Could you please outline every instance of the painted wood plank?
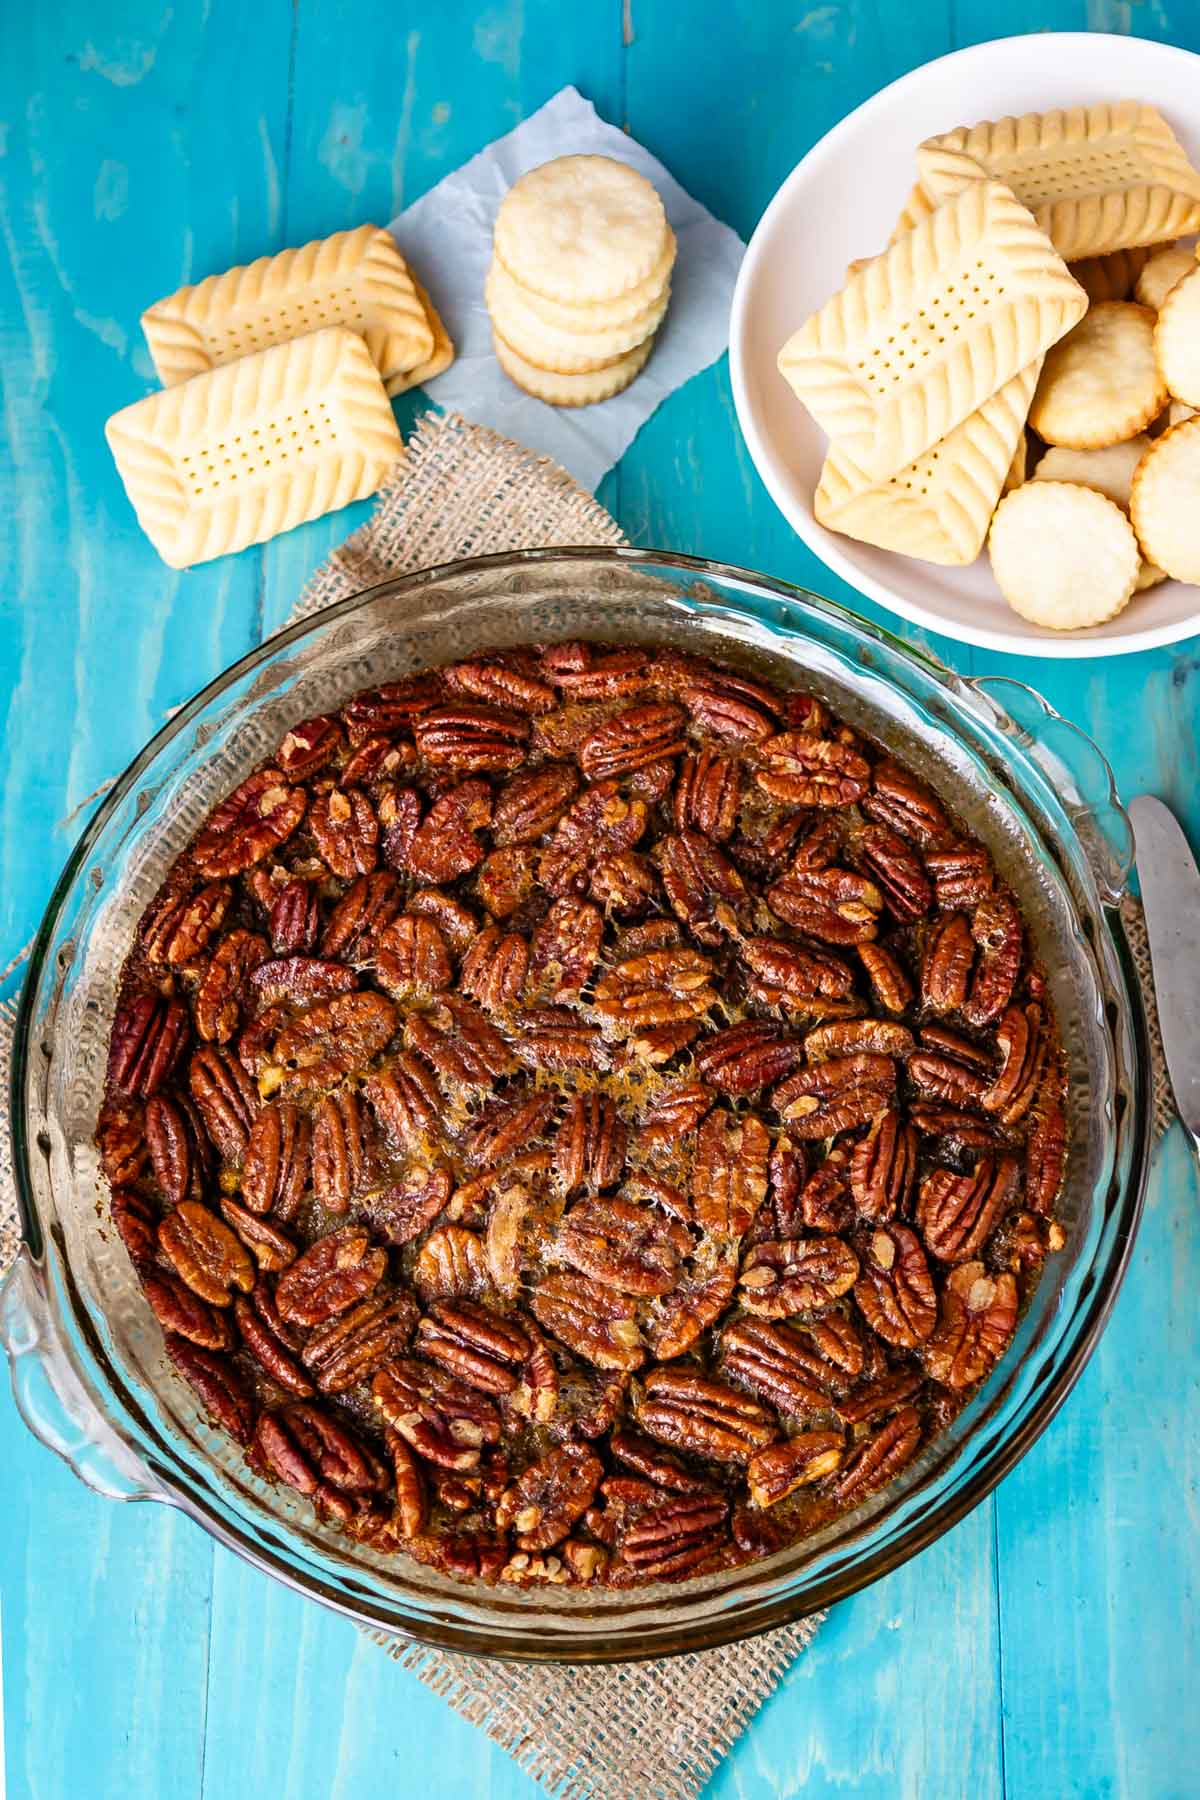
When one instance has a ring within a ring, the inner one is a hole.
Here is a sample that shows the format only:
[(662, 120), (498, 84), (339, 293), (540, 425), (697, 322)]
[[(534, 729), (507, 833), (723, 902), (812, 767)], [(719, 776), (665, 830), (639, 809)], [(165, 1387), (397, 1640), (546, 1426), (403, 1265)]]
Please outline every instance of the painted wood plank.
[(0, 1420), (0, 1572), (3, 1615), (8, 1800), (124, 1800), (131, 1794), (181, 1797), (199, 1794), (205, 1743), (211, 1543), (182, 1515), (160, 1506), (114, 1504), (86, 1491), (71, 1472), (25, 1432), (6, 1394)]

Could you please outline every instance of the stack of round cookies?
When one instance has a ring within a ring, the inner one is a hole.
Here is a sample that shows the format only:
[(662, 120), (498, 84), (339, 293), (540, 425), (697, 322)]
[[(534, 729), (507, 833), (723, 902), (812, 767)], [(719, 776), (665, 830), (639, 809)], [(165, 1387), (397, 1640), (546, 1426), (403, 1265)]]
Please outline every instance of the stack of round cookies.
[(676, 244), (657, 191), (641, 174), (616, 160), (591, 154), (556, 158), (521, 177), (506, 194), (497, 216), (486, 293), (497, 357), (506, 374), (523, 390), (552, 405), (581, 406), (609, 398), (626, 388), (645, 365), (668, 304)]

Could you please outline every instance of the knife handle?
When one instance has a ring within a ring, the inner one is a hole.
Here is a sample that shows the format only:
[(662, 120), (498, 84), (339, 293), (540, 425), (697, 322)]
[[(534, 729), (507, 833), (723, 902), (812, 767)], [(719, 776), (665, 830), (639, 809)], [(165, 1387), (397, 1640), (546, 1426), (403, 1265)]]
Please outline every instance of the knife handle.
[(1134, 864), (1134, 837), (1130, 820), (1119, 798), (1111, 766), (1093, 739), (1059, 713), (1032, 687), (1009, 676), (978, 676), (964, 682), (986, 706), (992, 723), (1022, 749), (1041, 771), (1077, 831), (1101, 895), (1107, 904), (1117, 906), (1126, 892)]

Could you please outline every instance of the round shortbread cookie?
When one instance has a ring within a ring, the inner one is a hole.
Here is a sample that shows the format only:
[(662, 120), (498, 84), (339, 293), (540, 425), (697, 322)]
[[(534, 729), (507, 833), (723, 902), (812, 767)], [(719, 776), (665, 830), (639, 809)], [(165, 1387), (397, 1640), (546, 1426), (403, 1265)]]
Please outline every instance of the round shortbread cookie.
[(518, 282), (549, 299), (576, 304), (615, 299), (646, 280), (663, 254), (668, 228), (661, 199), (651, 183), (626, 164), (604, 157), (588, 155), (560, 157), (528, 172), (512, 186), (501, 203), (494, 227), (495, 253)]
[(1129, 520), (1116, 504), (1090, 487), (1035, 478), (1003, 498), (993, 518), (989, 536), (989, 549), (994, 576), (1010, 606), (1030, 622), (1056, 630), (1075, 630), (1103, 623), (1121, 611), (1136, 588), (1141, 561), (1138, 544)]
[[(1135, 470), (1153, 440), (1141, 434), (1122, 443), (1093, 450), (1076, 450), (1064, 447), (1050, 447), (1039, 463), (1033, 479), (1062, 481), (1090, 487), (1103, 494), (1128, 514), (1131, 488)], [(1140, 567), (1135, 592), (1166, 579), (1165, 572), (1143, 559)]]
[(553, 405), (568, 407), (584, 406), (611, 398), (626, 388), (640, 372), (648, 359), (655, 341), (653, 337), (599, 371), (563, 374), (545, 370), (530, 362), (514, 349), (494, 330), (493, 337), (495, 353), (502, 369), (516, 385), (532, 396)]
[(649, 309), (667, 290), (675, 263), (677, 246), (674, 234), (668, 230), (667, 241), (662, 254), (647, 278), (614, 299), (593, 301), (576, 304), (549, 299), (527, 287), (494, 255), (491, 267), (501, 270), (505, 280), (517, 290), (529, 310), (554, 329), (567, 332), (592, 332), (622, 327)]
[(1048, 350), (1030, 411), (1029, 424), (1047, 443), (1080, 449), (1105, 447), (1137, 435), (1163, 410), (1169, 398), (1155, 359), (1155, 314), (1149, 309), (1131, 302), (1104, 302), (1093, 306), (1076, 326)]
[(1197, 516), (1200, 511), (1200, 415), (1173, 426), (1152, 443), (1135, 471), (1130, 502), (1131, 519), (1146, 556), (1172, 577), (1185, 583), (1200, 584), (1200, 532), (1197, 528)]
[(1190, 406), (1200, 408), (1200, 264), (1198, 264), (1170, 290), (1159, 313), (1154, 336), (1154, 348), (1159, 370), (1171, 397)]
[(559, 330), (549, 325), (529, 307), (520, 288), (497, 262), (493, 262), (486, 281), (485, 296), (494, 327), (505, 342), (537, 367), (559, 373), (582, 373), (601, 369), (638, 346), (657, 329), (668, 307), (670, 288), (665, 287), (656, 301), (624, 327), (591, 332)]
[(1135, 300), (1158, 312), (1169, 292), (1182, 278), (1196, 267), (1196, 259), (1193, 251), (1173, 244), (1160, 250), (1145, 264), (1138, 278), (1134, 292)]

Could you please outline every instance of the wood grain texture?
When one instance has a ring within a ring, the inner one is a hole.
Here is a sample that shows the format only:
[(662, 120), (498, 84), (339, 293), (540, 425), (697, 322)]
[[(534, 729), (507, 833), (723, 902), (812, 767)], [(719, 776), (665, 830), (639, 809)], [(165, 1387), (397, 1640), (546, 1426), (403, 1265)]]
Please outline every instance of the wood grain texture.
[[(798, 156), (849, 108), (906, 69), (959, 44), (1046, 26), (1140, 31), (1200, 48), (1200, 13), (1180, 0), (957, 1), (913, 8), (892, 0), (720, 7), (715, 0), (606, 0), (567, 9), (549, 0), (478, 0), (470, 7), (387, 9), (380, 0), (272, 0), (251, 9), (230, 0), (59, 0), (55, 6), (0, 7), (0, 363), (8, 457), (0, 472), (0, 708), (0, 949), (16, 950), (32, 933), (75, 830), (57, 823), (132, 755), (172, 708), (285, 617), (314, 566), (366, 513), (361, 505), (191, 575), (166, 572), (139, 534), (102, 441), (103, 419), (153, 385), (136, 318), (148, 301), (190, 279), (370, 219), (380, 223), (569, 80), (662, 156), (679, 179), (745, 235)], [(1192, 1800), (1200, 1758), (1200, 1465), (1195, 1294), (1200, 1286), (1200, 1194), (1178, 1130), (1157, 1156), (1143, 1233), (1106, 1337), (1062, 1415), (992, 1499), (913, 1564), (838, 1609), (710, 1785), (711, 1796), (958, 1800)], [(0, 1533), (8, 1793), (15, 1800), (104, 1800), (134, 1794), (181, 1800), (447, 1795), (526, 1800), (540, 1791), (503, 1755), (344, 1623), (260, 1577), (175, 1514), (96, 1500), (26, 1434), (6, 1396), (0, 1399)], [(633, 538), (754, 566), (854, 602), (789, 531), (760, 485), (738, 434), (724, 362), (670, 398), (599, 491)], [(1125, 793), (1151, 787), (1177, 808), (1200, 843), (1197, 645), (1088, 665), (984, 657), (900, 627), (965, 673), (986, 666), (1030, 680), (1107, 748)], [(405, 430), (423, 402), (409, 395), (396, 408)]]

